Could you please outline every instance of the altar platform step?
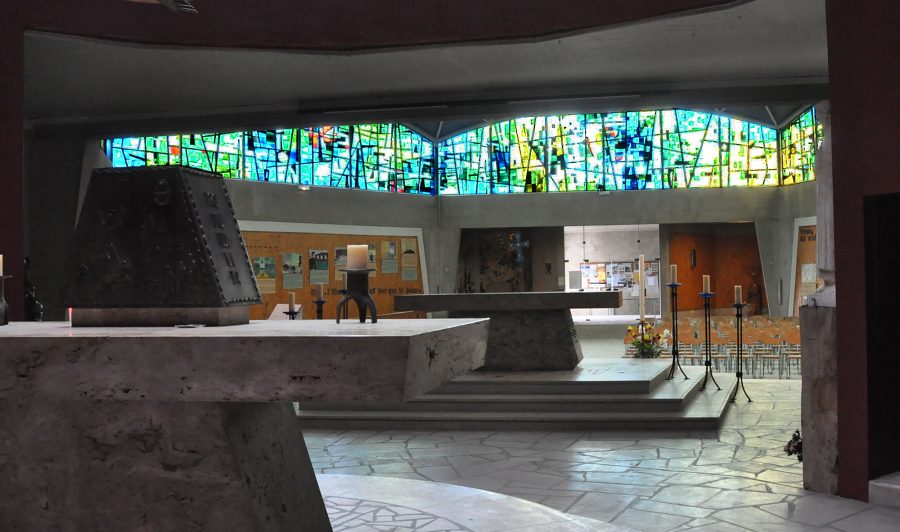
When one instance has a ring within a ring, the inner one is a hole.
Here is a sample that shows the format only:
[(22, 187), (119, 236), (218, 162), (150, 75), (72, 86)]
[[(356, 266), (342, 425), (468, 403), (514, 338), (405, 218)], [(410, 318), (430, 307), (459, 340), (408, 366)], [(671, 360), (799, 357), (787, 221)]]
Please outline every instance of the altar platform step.
[(431, 392), (438, 394), (474, 394), (478, 395), (517, 394), (537, 395), (550, 394), (582, 394), (593, 395), (616, 394), (647, 394), (665, 380), (670, 366), (669, 362), (660, 360), (618, 359), (609, 360), (597, 359), (585, 359), (572, 371), (529, 371), (515, 372), (493, 371), (474, 371), (456, 378)]
[(699, 391), (702, 381), (703, 371), (699, 368), (685, 368), (691, 378), (686, 380), (682, 377), (669, 381), (663, 380), (648, 393), (619, 393), (589, 394), (581, 392), (571, 393), (511, 393), (501, 384), (489, 393), (440, 393), (432, 392), (404, 404), (409, 409), (428, 409), (438, 411), (485, 411), (508, 412), (524, 411), (537, 412), (646, 412), (683, 410)]
[[(732, 374), (715, 374), (722, 391), (710, 385), (706, 391), (699, 391), (703, 373), (695, 368), (685, 368), (691, 378), (687, 381), (666, 381), (641, 398), (629, 393), (617, 398), (606, 395), (574, 394), (537, 394), (520, 397), (515, 394), (485, 394), (480, 397), (450, 397), (446, 394), (429, 394), (414, 401), (385, 408), (371, 404), (369, 409), (346, 409), (331, 405), (310, 403), (302, 405), (298, 415), (302, 426), (308, 428), (345, 429), (349, 427), (367, 429), (442, 430), (657, 430), (713, 431), (718, 429), (737, 381)], [(673, 408), (678, 404), (683, 408)]]

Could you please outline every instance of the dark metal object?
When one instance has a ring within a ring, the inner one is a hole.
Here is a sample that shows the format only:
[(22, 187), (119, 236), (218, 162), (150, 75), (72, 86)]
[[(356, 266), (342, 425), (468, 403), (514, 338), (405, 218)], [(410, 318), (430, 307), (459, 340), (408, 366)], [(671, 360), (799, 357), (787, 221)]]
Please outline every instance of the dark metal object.
[(316, 319), (318, 320), (322, 320), (323, 318), (323, 307), (326, 302), (327, 301), (320, 299), (318, 299), (314, 301), (314, 302), (316, 306)]
[(65, 305), (77, 308), (110, 308), (225, 307), (260, 303), (260, 295), (224, 181), (220, 175), (184, 167), (171, 166), (94, 170), (74, 236), (67, 275)]
[(734, 402), (740, 388), (747, 398), (748, 402), (752, 402), (744, 386), (743, 373), (743, 360), (742, 356), (743, 332), (743, 309), (746, 305), (742, 303), (737, 303), (733, 305), (736, 311), (737, 347), (737, 361), (736, 376), (738, 382), (730, 401)]
[(0, 326), (8, 325), (9, 321), (9, 309), (8, 305), (5, 300), (5, 281), (13, 276), (4, 275), (0, 277)]
[(710, 378), (718, 390), (722, 390), (716, 381), (712, 370), (711, 347), (711, 299), (715, 293), (707, 292), (701, 292), (700, 295), (704, 300), (704, 319), (705, 341), (705, 358), (704, 362), (705, 368), (705, 373), (703, 382), (700, 389), (701, 391), (705, 391), (707, 386), (707, 382)]
[(302, 313), (301, 312), (301, 311), (294, 310), (296, 311), (289, 311), (291, 310), (283, 312), (283, 313), (288, 316), (289, 320), (296, 320), (297, 316)]
[(360, 323), (364, 323), (366, 319), (367, 310), (371, 311), (371, 319), (372, 323), (377, 323), (377, 312), (374, 300), (369, 293), (368, 285), (369, 283), (369, 272), (375, 271), (371, 269), (340, 269), (346, 273), (346, 293), (337, 306), (337, 313), (336, 321), (340, 324), (342, 308), (344, 310), (350, 300), (355, 301), (359, 310)]
[(687, 381), (688, 377), (680, 364), (680, 357), (678, 339), (678, 314), (677, 291), (678, 287), (682, 285), (681, 283), (670, 283), (667, 285), (670, 289), (672, 321), (672, 336), (673, 340), (672, 355), (672, 365), (669, 373), (666, 379), (670, 380), (674, 379), (676, 367)]
[(31, 262), (30, 257), (25, 257), (25, 315), (26, 321), (33, 321), (40, 322), (43, 318), (43, 306), (36, 298), (36, 287), (31, 283), (29, 273)]

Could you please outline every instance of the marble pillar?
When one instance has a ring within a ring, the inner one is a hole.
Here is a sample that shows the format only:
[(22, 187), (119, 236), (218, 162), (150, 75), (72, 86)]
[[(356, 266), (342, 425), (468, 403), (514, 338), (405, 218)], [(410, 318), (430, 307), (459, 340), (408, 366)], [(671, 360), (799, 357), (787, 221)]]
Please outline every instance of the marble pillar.
[(817, 233), (816, 246), (818, 276), (824, 283), (808, 299), (810, 305), (835, 307), (836, 303), (834, 235), (834, 212), (832, 159), (830, 105), (827, 100), (819, 103), (815, 107), (817, 116), (823, 125), (823, 139), (820, 145), (816, 150), (815, 171), (816, 181), (816, 199), (817, 203), (816, 216)]
[[(805, 489), (835, 495), (838, 487), (838, 476), (837, 463), (838, 459), (837, 370), (836, 341), (836, 308), (800, 306), (800, 316), (802, 355), (802, 394), (801, 409), (802, 413), (801, 432), (803, 439), (803, 476)], [(788, 440), (791, 435), (785, 434), (783, 439)]]

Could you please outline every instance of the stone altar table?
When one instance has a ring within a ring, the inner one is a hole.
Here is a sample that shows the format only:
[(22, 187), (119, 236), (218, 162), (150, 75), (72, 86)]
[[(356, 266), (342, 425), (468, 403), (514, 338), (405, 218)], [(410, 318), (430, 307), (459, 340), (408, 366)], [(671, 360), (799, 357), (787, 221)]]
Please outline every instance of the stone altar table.
[(403, 402), (482, 365), (487, 338), (488, 320), (450, 320), (393, 320), (375, 325), (318, 321), (253, 322), (249, 325), (208, 328), (71, 328), (65, 323), (15, 323), (0, 330), (0, 530), (287, 531), (319, 532), (331, 530), (302, 435), (290, 402), (325, 401)]
[(487, 317), (491, 319), (490, 331), (484, 369), (501, 371), (570, 370), (576, 367), (583, 357), (577, 338), (570, 310), (574, 308), (619, 308), (622, 304), (622, 293), (617, 291), (604, 292), (543, 292), (407, 295), (395, 297), (395, 311), (448, 311), (451, 318)]

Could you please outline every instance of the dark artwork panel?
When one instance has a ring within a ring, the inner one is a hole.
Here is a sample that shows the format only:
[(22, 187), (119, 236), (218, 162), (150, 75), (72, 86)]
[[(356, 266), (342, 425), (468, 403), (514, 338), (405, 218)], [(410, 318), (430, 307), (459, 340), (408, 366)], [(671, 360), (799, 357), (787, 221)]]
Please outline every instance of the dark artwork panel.
[(470, 229), (462, 230), (457, 278), (457, 293), (528, 292), (532, 290), (532, 262), (531, 245), (532, 233), (530, 229)]

